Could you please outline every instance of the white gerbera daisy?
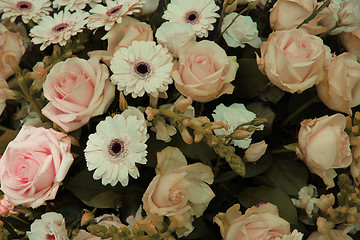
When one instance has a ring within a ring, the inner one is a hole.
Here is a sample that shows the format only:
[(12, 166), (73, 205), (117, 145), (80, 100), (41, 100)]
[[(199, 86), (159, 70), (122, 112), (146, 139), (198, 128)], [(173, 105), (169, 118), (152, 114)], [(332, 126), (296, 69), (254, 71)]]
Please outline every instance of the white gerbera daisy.
[(45, 16), (38, 25), (32, 28), (29, 35), (33, 38), (31, 41), (35, 44), (42, 44), (39, 50), (43, 50), (51, 44), (58, 43), (62, 46), (64, 46), (68, 40), (79, 32), (82, 32), (84, 27), (87, 22), (87, 18), (89, 14), (87, 12), (79, 11), (72, 13), (65, 11), (61, 11), (57, 14), (55, 13), (53, 17), (49, 16)]
[(96, 128), (96, 133), (90, 135), (85, 150), (84, 150), (87, 163), (87, 167), (89, 171), (95, 170), (93, 178), (97, 180), (101, 178), (103, 185), (110, 184), (114, 187), (119, 182), (125, 187), (128, 183), (129, 179), (128, 175), (130, 174), (135, 179), (139, 177), (139, 172), (135, 164), (136, 163), (144, 164), (147, 162), (146, 158), (147, 152), (146, 150), (147, 146), (145, 143), (148, 138), (144, 124), (134, 115), (130, 115), (126, 117), (122, 115), (115, 115), (113, 118), (109, 116), (98, 124)]
[(214, 29), (212, 24), (216, 22), (216, 18), (221, 17), (216, 13), (220, 8), (216, 5), (214, 0), (173, 0), (167, 5), (167, 9), (164, 13), (163, 18), (172, 22), (185, 23), (192, 24), (193, 29), (198, 37), (208, 37), (208, 32)]
[(125, 96), (131, 93), (133, 98), (143, 96), (145, 92), (154, 97), (158, 97), (160, 93), (165, 93), (172, 81), (170, 74), (173, 66), (171, 54), (165, 48), (160, 45), (156, 45), (154, 41), (133, 41), (131, 45), (127, 48), (120, 48), (114, 55), (113, 59), (111, 60), (110, 67), (113, 73), (111, 77), (111, 81), (118, 86), (118, 91), (124, 91)]
[(122, 17), (126, 15), (130, 15), (134, 13), (139, 13), (143, 5), (144, 1), (140, 0), (106, 0), (106, 7), (101, 4), (96, 4), (90, 11), (91, 15), (89, 17), (89, 22), (87, 25), (89, 29), (96, 29), (105, 26), (105, 30), (108, 31), (116, 23), (122, 23)]
[(0, 0), (0, 13), (3, 13), (2, 19), (10, 19), (13, 23), (17, 17), (21, 16), (23, 23), (27, 23), (31, 20), (35, 22), (39, 22), (42, 17), (48, 15), (52, 11), (51, 4), (50, 0)]
[(94, 3), (99, 3), (103, 0), (54, 0), (53, 2), (53, 6), (56, 8), (61, 8), (59, 7), (65, 6), (65, 10), (71, 11), (75, 11), (81, 10), (85, 8), (87, 4)]

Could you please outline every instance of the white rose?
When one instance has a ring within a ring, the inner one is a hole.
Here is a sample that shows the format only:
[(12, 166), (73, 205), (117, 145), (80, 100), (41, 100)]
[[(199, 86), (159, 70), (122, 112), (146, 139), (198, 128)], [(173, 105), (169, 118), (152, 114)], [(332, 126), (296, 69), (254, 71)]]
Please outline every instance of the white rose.
[[(261, 40), (258, 36), (257, 24), (254, 22), (250, 16), (245, 16), (241, 15), (236, 18), (235, 22), (224, 32), (223, 36), (228, 46), (236, 48), (237, 47), (245, 47), (245, 44), (248, 44), (255, 48), (259, 48), (262, 44)], [(224, 31), (238, 14), (234, 12), (225, 17), (223, 23), (221, 27), (221, 31)]]
[(53, 212), (49, 212), (44, 214), (43, 214), (40, 219), (35, 220), (31, 225), (30, 227), (31, 231), (26, 233), (29, 239), (30, 240), (53, 239), (58, 240), (68, 240), (66, 227), (65, 226), (65, 221), (62, 215), (58, 213)]
[(165, 22), (157, 29), (155, 36), (159, 44), (160, 44), (168, 48), (175, 58), (178, 58), (179, 54), (179, 49), (185, 45), (187, 43), (192, 40), (194, 41), (196, 40), (195, 31), (193, 30), (191, 25), (185, 23), (181, 23)]

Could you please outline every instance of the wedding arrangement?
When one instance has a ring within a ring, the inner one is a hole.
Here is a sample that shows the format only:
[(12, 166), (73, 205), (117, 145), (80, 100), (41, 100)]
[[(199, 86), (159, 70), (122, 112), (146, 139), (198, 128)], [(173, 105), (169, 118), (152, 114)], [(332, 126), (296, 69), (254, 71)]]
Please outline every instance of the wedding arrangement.
[(190, 239), (199, 240), (337, 240), (360, 239), (360, 57), (360, 2), (356, 0), (17, 0), (0, 0), (0, 239), (61, 240), (94, 240), (107, 239), (160, 240)]

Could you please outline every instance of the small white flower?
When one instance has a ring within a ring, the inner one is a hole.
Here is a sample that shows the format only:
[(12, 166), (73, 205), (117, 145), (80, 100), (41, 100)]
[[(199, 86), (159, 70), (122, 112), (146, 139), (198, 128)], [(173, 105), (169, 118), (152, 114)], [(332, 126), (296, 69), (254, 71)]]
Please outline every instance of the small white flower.
[(35, 44), (42, 44), (39, 50), (43, 50), (51, 44), (59, 43), (63, 47), (69, 39), (73, 36), (77, 35), (77, 33), (82, 32), (84, 27), (87, 22), (88, 13), (80, 11), (75, 12), (71, 13), (67, 11), (60, 11), (59, 13), (55, 13), (53, 17), (49, 16), (45, 16), (38, 25), (32, 28), (29, 35), (33, 38), (31, 41)]
[(185, 23), (191, 24), (197, 36), (201, 38), (208, 36), (208, 31), (214, 30), (214, 26), (212, 24), (216, 22), (216, 18), (220, 15), (216, 13), (220, 8), (216, 5), (214, 0), (173, 0), (167, 5), (167, 9), (164, 13), (163, 18), (170, 21), (170, 22)]
[(191, 26), (191, 25), (184, 23), (180, 23), (164, 22), (157, 30), (155, 36), (159, 44), (160, 44), (168, 48), (175, 58), (178, 58), (179, 50), (182, 47), (187, 43), (192, 40), (196, 40), (195, 32), (194, 31)]
[(30, 240), (49, 239), (64, 240), (68, 240), (67, 234), (67, 230), (65, 226), (65, 221), (62, 215), (58, 213), (53, 212), (49, 212), (44, 214), (43, 214), (40, 219), (35, 220), (31, 225), (30, 227), (31, 231), (26, 233), (29, 239)]
[(54, 0), (53, 5), (55, 8), (59, 8), (63, 6), (65, 7), (65, 10), (70, 11), (75, 11), (81, 10), (85, 8), (87, 4), (98, 3), (99, 3), (103, 0)]
[[(218, 105), (214, 111), (215, 114), (211, 114), (216, 122), (222, 122), (230, 126), (228, 130), (222, 129), (218, 129), (214, 130), (215, 134), (219, 135), (230, 134), (241, 124), (249, 122), (256, 118), (256, 114), (252, 112), (247, 110), (243, 104), (235, 103), (228, 107), (223, 104)], [(251, 138), (250, 137), (240, 140), (234, 140), (234, 145), (239, 147), (245, 149), (249, 147), (251, 142)], [(259, 130), (263, 130), (263, 125), (256, 128)]]
[(110, 63), (110, 67), (113, 74), (111, 77), (111, 81), (118, 86), (118, 91), (124, 91), (125, 96), (131, 93), (133, 98), (143, 96), (146, 92), (154, 97), (158, 97), (160, 93), (165, 93), (172, 81), (170, 74), (173, 66), (172, 57), (165, 48), (160, 45), (156, 45), (154, 41), (133, 41), (131, 45), (127, 48), (121, 48), (115, 53), (113, 58)]
[(238, 14), (234, 12), (225, 17), (223, 23), (221, 27), (221, 31), (223, 31), (227, 28), (223, 35), (224, 38), (228, 46), (236, 48), (239, 47), (244, 48), (246, 43), (250, 45), (255, 48), (260, 48), (262, 44), (261, 40), (258, 36), (257, 24), (252, 19), (250, 16), (245, 16), (241, 15), (236, 18), (235, 22), (231, 26), (230, 24), (235, 18)]
[(39, 22), (42, 17), (48, 15), (52, 11), (51, 4), (50, 0), (2, 0), (0, 3), (0, 13), (3, 13), (1, 19), (10, 19), (13, 23), (17, 17), (21, 16), (23, 23), (27, 23), (31, 20), (35, 22), (35, 23)]
[(317, 194), (317, 190), (315, 186), (311, 185), (307, 185), (309, 186), (305, 186), (299, 190), (298, 195), (298, 199), (293, 198), (291, 199), (294, 205), (299, 208), (305, 209), (305, 211), (309, 217), (310, 218), (312, 218), (313, 213), (318, 211), (318, 207), (315, 205), (318, 203), (319, 199), (316, 198)]
[(119, 182), (125, 187), (128, 183), (129, 179), (128, 175), (130, 174), (135, 179), (139, 177), (139, 172), (135, 164), (137, 163), (144, 164), (147, 162), (146, 158), (147, 152), (146, 150), (147, 146), (145, 143), (149, 137), (146, 134), (145, 124), (134, 115), (130, 115), (126, 117), (122, 115), (115, 115), (113, 118), (109, 117), (99, 123), (96, 128), (96, 133), (90, 135), (87, 144), (87, 146), (84, 151), (88, 169), (90, 171), (95, 170), (93, 176), (95, 180), (102, 179), (102, 185), (110, 184), (114, 186)]
[(304, 234), (300, 232), (298, 232), (295, 228), (291, 234), (282, 236), (281, 238), (279, 237), (278, 237), (274, 240), (302, 240), (302, 238)]
[(142, 0), (106, 0), (106, 6), (100, 4), (96, 4), (90, 11), (91, 15), (89, 17), (89, 21), (87, 25), (89, 29), (96, 29), (105, 26), (106, 31), (110, 30), (112, 26), (116, 23), (122, 23), (122, 17), (126, 15), (130, 15), (134, 13), (139, 13), (141, 9), (143, 2)]

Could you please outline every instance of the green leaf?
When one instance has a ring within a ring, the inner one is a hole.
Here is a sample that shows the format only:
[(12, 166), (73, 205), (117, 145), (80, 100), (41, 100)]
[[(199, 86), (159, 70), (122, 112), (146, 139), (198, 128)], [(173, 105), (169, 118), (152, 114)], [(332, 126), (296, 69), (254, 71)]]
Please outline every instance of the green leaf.
[(293, 196), (297, 196), (299, 190), (307, 184), (308, 178), (308, 171), (306, 166), (300, 161), (293, 159), (286, 158), (282, 159), (278, 158), (273, 161), (271, 166), (267, 172), (266, 171), (265, 177), (269, 179), (275, 186), (283, 190), (288, 194)]
[(77, 197), (88, 206), (100, 208), (120, 208), (122, 204), (122, 194), (124, 189), (119, 183), (113, 187), (109, 185), (105, 186), (102, 185), (101, 180), (94, 180), (92, 176), (93, 173), (85, 169), (71, 179), (69, 181), (65, 187), (68, 189)]
[(245, 189), (237, 195), (240, 204), (247, 208), (257, 205), (262, 202), (268, 202), (276, 205), (279, 210), (279, 215), (293, 225), (298, 225), (297, 211), (290, 198), (284, 191), (278, 188), (274, 188), (263, 185), (256, 187), (250, 187)]
[(272, 153), (271, 155), (270, 151), (266, 151), (266, 153), (257, 161), (253, 163), (248, 162), (246, 163), (245, 164), (246, 173), (245, 178), (248, 178), (256, 176), (263, 173), (264, 172), (269, 168), (272, 163)]
[(201, 161), (202, 163), (211, 167), (211, 160), (216, 159), (217, 155), (210, 146), (208, 146), (203, 140), (198, 143), (193, 142), (192, 144), (186, 144), (181, 137), (181, 136), (178, 132), (176, 135), (172, 137), (172, 141), (170, 143), (171, 146), (178, 147), (185, 156), (192, 159)]
[(269, 81), (267, 77), (261, 73), (256, 62), (256, 59), (246, 59), (238, 59), (239, 67), (242, 70), (237, 72), (237, 76), (236, 80), (232, 82), (236, 87), (234, 91), (234, 95), (240, 96), (243, 98), (252, 98), (256, 97), (266, 88), (269, 83)]
[(10, 130), (6, 130), (5, 133), (0, 136), (0, 154), (2, 155), (4, 152), (7, 146), (17, 135), (19, 131), (18, 130), (14, 130), (8, 129)]

